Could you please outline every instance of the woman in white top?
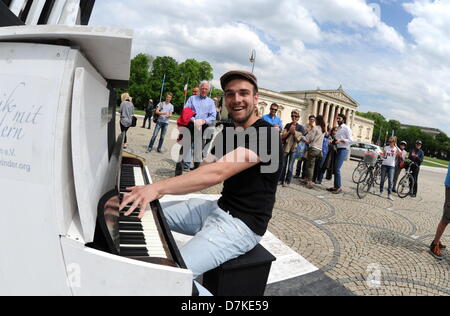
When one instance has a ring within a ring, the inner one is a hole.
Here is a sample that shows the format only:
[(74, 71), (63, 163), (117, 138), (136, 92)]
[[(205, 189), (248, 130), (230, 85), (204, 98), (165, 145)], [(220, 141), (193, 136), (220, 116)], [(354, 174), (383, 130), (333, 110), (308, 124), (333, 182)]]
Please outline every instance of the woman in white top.
[(381, 171), (380, 195), (381, 196), (383, 192), (386, 175), (388, 175), (388, 199), (393, 200), (392, 194), (394, 173), (395, 171), (396, 161), (401, 153), (400, 149), (397, 146), (397, 137), (393, 136), (389, 138), (389, 146), (384, 147), (384, 152), (383, 154), (384, 158)]

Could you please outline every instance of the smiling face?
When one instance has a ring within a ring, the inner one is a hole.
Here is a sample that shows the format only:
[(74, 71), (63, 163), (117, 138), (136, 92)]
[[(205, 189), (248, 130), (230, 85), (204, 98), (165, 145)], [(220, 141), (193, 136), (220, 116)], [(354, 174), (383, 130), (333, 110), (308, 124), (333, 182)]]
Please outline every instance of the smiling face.
[(206, 97), (209, 91), (209, 84), (207, 83), (203, 83), (200, 87), (200, 94), (202, 97)]
[(255, 109), (258, 102), (259, 95), (254, 90), (254, 86), (248, 81), (241, 79), (235, 79), (228, 83), (225, 88), (225, 104), (229, 113), (232, 117), (234, 121), (238, 126), (242, 126), (245, 128), (252, 125), (258, 118), (255, 114)]

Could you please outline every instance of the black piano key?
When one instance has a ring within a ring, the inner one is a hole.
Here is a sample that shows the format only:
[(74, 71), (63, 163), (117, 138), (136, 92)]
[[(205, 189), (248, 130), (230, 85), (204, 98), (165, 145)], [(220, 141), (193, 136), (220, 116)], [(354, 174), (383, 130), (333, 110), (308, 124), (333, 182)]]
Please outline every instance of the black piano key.
[(125, 238), (127, 239), (120, 239), (120, 244), (125, 245), (146, 245), (145, 239), (131, 239)]
[(134, 222), (141, 223), (141, 220), (136, 217), (128, 216), (120, 216), (119, 218), (119, 222)]
[(137, 225), (121, 224), (120, 222), (119, 226), (119, 230), (130, 231), (143, 231), (143, 229), (142, 225)]
[(119, 233), (119, 239), (126, 238), (132, 238), (137, 239), (144, 238), (144, 234), (142, 233), (132, 233), (127, 232), (123, 232)]
[(149, 257), (149, 255), (147, 249), (143, 247), (141, 248), (127, 248), (121, 247), (120, 250), (120, 255), (123, 256), (144, 256)]

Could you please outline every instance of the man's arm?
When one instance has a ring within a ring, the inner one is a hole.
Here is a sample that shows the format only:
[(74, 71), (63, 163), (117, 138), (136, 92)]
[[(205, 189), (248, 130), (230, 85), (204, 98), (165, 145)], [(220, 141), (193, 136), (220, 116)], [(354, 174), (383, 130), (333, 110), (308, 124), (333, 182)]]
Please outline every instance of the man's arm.
[(145, 207), (148, 203), (161, 198), (165, 195), (184, 195), (203, 190), (220, 183), (243, 171), (252, 167), (260, 163), (260, 158), (254, 152), (242, 147), (240, 147), (213, 163), (203, 166), (189, 173), (173, 178), (168, 179), (149, 185), (130, 188), (132, 192), (125, 194), (124, 199), (120, 206), (120, 210), (130, 203), (133, 203), (125, 215), (128, 216), (139, 206), (140, 210), (139, 218), (144, 217)]

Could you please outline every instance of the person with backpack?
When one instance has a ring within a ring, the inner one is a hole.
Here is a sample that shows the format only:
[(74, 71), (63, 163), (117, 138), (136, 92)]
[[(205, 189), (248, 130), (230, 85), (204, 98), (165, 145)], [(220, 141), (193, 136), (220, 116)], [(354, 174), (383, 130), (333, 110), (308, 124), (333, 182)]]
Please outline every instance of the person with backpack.
[(147, 119), (149, 122), (148, 129), (151, 129), (152, 116), (153, 116), (155, 108), (154, 104), (152, 99), (149, 99), (149, 101), (145, 109), (145, 116), (143, 122), (142, 128), (145, 128)]

